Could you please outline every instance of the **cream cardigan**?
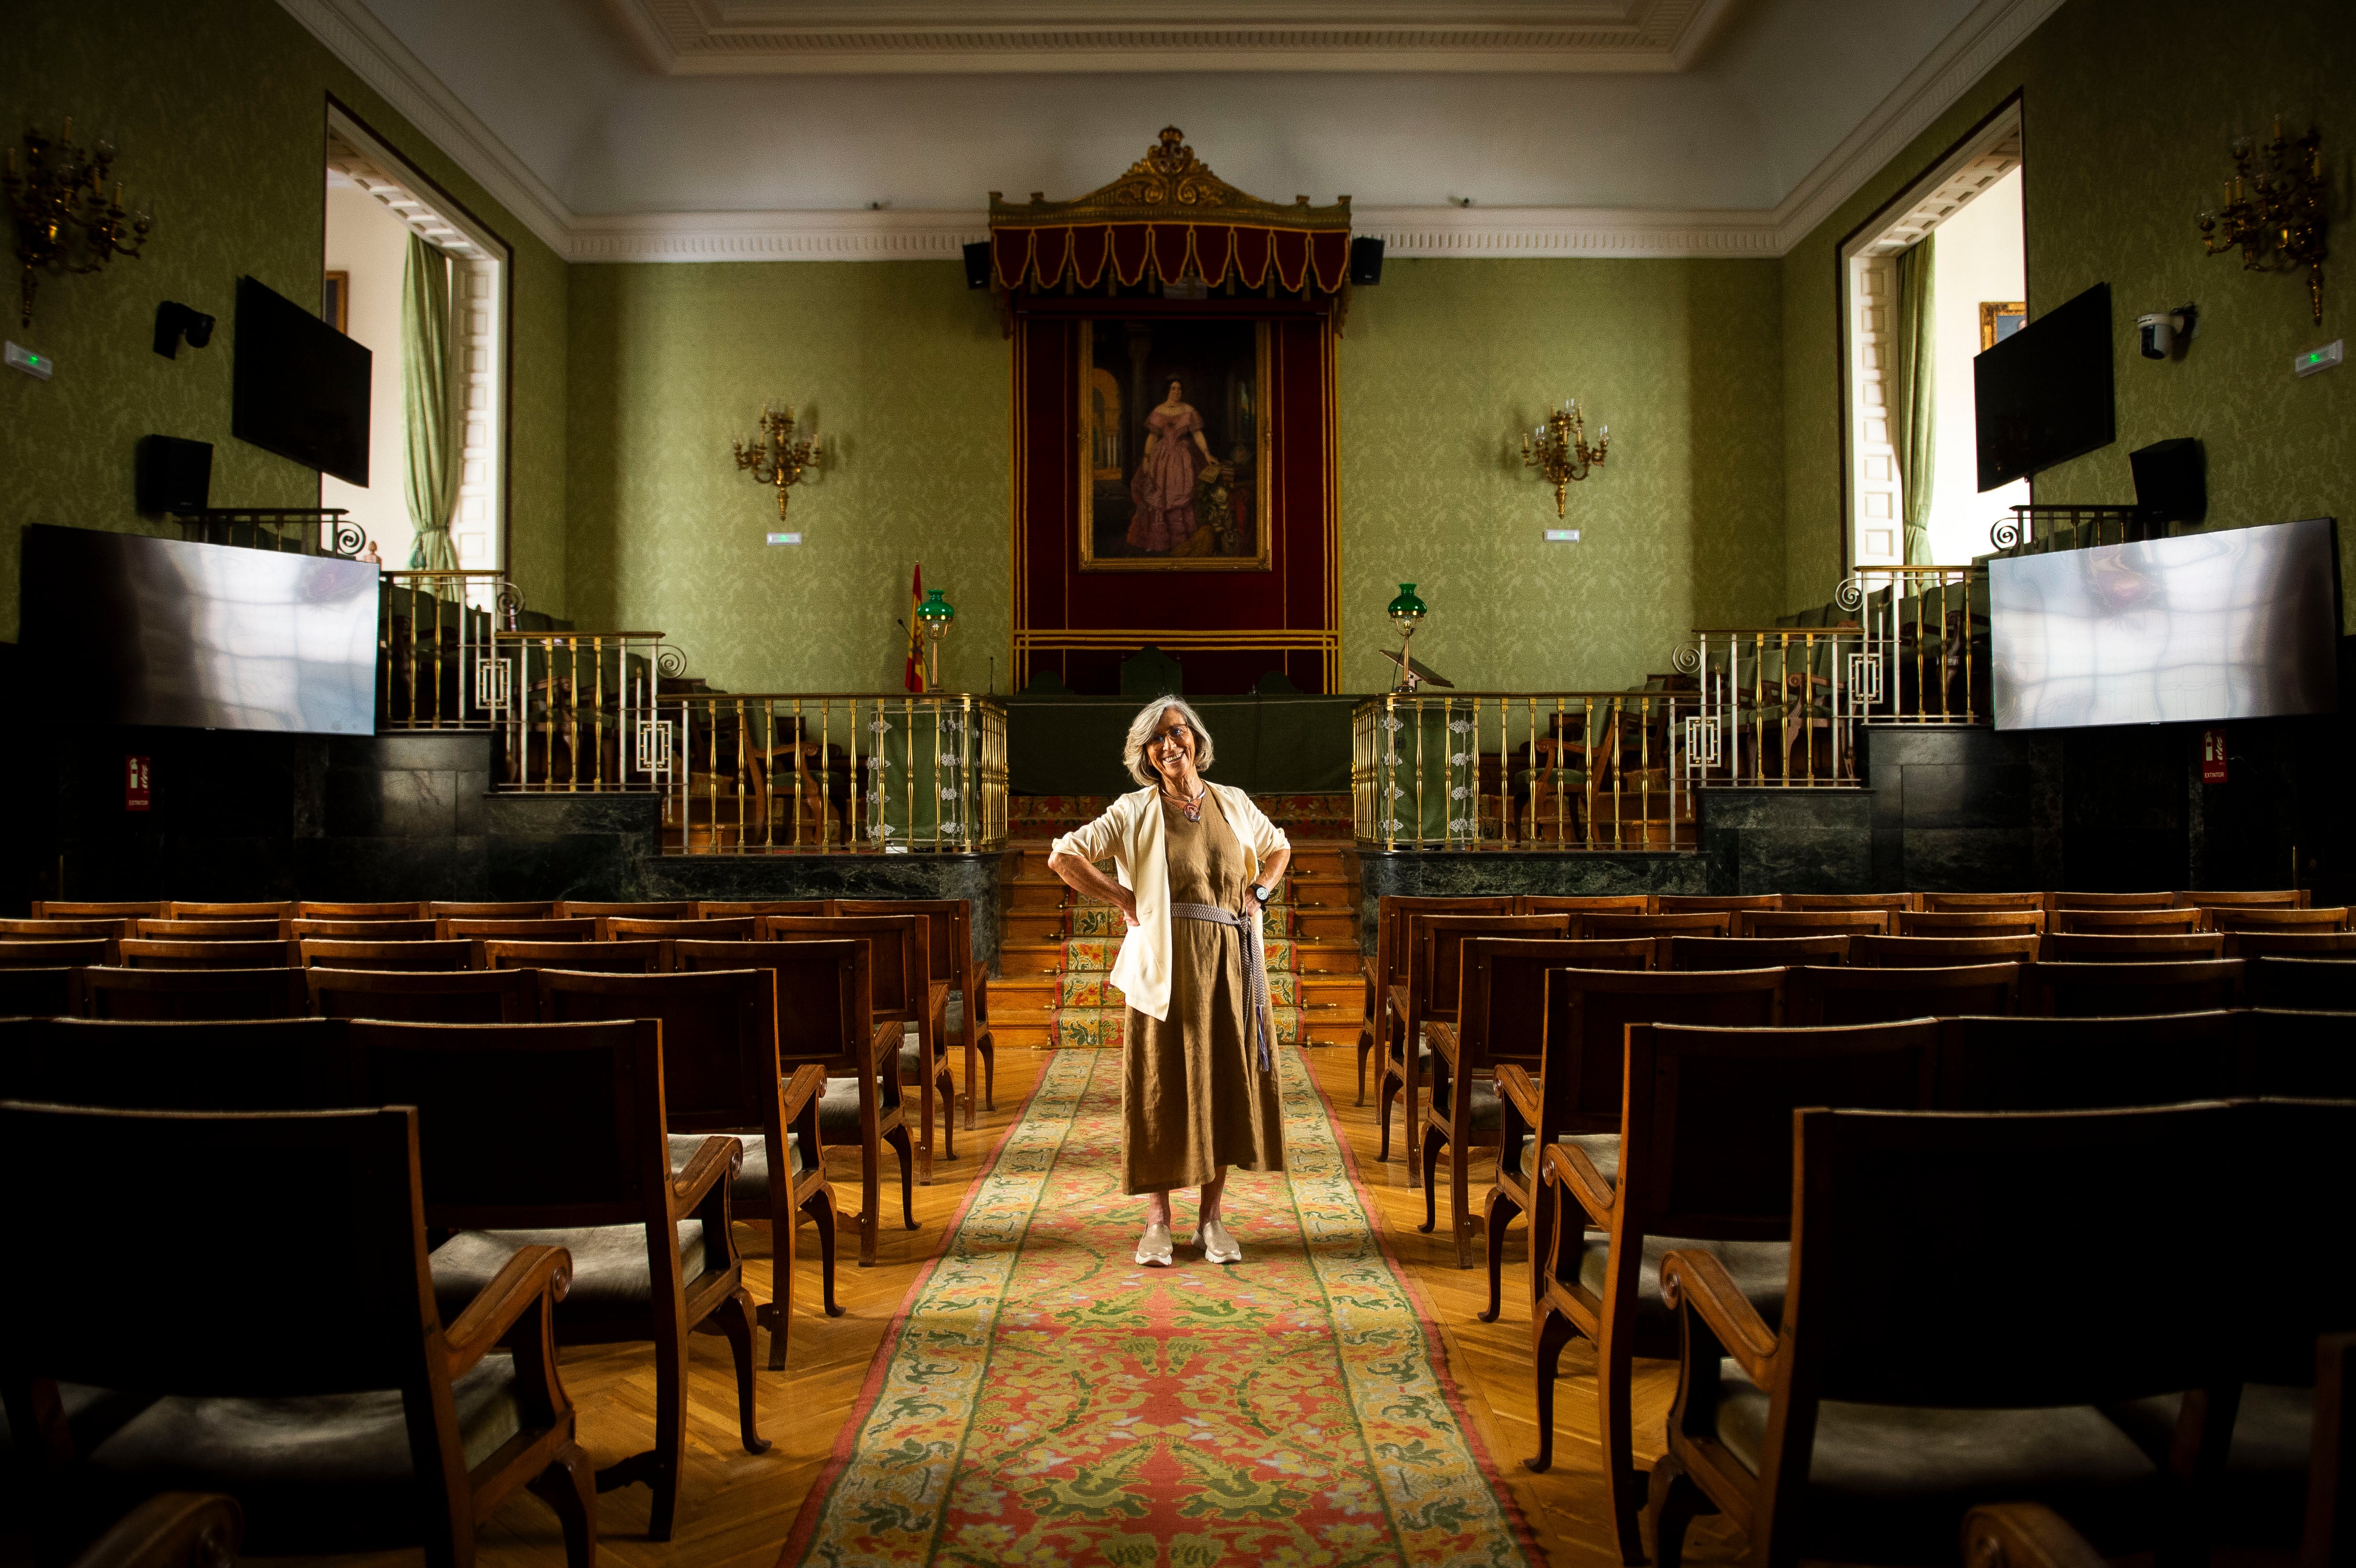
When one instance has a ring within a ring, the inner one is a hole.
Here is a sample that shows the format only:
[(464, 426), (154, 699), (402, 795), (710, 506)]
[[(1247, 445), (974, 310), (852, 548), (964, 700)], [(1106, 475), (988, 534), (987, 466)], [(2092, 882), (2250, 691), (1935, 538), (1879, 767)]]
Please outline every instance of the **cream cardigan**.
[[(1167, 1021), (1171, 991), (1172, 936), (1165, 837), (1156, 788), (1150, 787), (1117, 797), (1099, 818), (1055, 840), (1051, 851), (1096, 861), (1111, 857), (1118, 880), (1134, 893), (1140, 923), (1126, 933), (1109, 977), (1131, 1006), (1158, 1021)], [(1246, 854), (1248, 880), (1257, 884), (1259, 868), (1280, 848), (1289, 848), (1289, 839), (1240, 789), (1209, 783)], [(1265, 933), (1255, 933), (1262, 943), (1265, 970)]]

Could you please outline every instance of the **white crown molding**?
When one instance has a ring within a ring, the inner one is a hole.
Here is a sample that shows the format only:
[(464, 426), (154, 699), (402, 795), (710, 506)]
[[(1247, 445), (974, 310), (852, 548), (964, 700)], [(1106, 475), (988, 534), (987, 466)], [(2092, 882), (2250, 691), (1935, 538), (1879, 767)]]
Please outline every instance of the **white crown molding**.
[(1984, 0), (1773, 209), (1777, 254), (1788, 253), (1893, 160), (1938, 117), (2058, 9), (2064, 0)]
[(988, 238), (987, 211), (862, 210), (643, 214), (574, 218), (566, 259), (577, 262), (700, 262), (758, 261), (845, 261), (959, 259), (962, 245)]
[(546, 244), (564, 255), (573, 216), (561, 199), (514, 152), (358, 0), (280, 0), (281, 6)]
[(1750, 211), (1654, 211), (1638, 209), (1551, 208), (1367, 208), (1354, 211), (1353, 233), (1384, 240), (1387, 259), (1624, 258), (1772, 257), (1777, 255), (1772, 215)]

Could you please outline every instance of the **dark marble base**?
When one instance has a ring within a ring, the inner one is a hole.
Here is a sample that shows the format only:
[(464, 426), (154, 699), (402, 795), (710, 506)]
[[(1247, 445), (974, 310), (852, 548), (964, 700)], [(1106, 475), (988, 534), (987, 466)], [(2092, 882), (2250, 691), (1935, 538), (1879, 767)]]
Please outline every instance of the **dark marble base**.
[(1993, 891), (2055, 887), (2052, 854), (2058, 835), (2039, 826), (2055, 808), (2050, 770), (2040, 766), (2030, 737), (1972, 728), (1867, 728), (1859, 750), (1873, 799), (1871, 888), (1875, 891)]
[(1778, 892), (1835, 893), (1870, 891), (1872, 871), (1870, 829), (1873, 792), (1855, 789), (1711, 789), (1696, 794), (1707, 891), (1724, 894)]
[(1634, 893), (1698, 893), (1716, 891), (1706, 885), (1703, 858), (1692, 854), (1367, 851), (1359, 852), (1362, 951), (1374, 953), (1379, 920), (1378, 900), (1385, 896), (1446, 897), (1493, 895), (1591, 896)]

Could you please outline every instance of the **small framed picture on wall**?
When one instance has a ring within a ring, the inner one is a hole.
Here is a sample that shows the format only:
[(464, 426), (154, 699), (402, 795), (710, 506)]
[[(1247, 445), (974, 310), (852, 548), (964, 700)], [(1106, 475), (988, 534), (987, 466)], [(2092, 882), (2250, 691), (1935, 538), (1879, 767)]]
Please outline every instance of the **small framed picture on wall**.
[(324, 273), (321, 319), (339, 332), (348, 335), (348, 272), (345, 271), (328, 271)]
[(2008, 338), (2025, 324), (2026, 311), (2025, 302), (1982, 302), (1979, 306), (1981, 348), (1984, 352)]

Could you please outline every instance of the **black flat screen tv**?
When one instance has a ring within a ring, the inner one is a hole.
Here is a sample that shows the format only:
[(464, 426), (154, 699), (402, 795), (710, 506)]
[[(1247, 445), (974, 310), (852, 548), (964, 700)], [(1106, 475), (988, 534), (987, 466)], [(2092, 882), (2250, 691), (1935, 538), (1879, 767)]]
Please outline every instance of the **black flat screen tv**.
[(2115, 438), (2109, 285), (2098, 283), (1974, 357), (1978, 490), (1985, 492), (2113, 443)]
[(35, 524), (23, 529), (21, 639), (37, 689), (73, 694), (68, 717), (87, 722), (340, 734), (373, 733), (380, 571), (373, 563)]
[(249, 276), (238, 283), (231, 431), (232, 435), (361, 487), (369, 485), (371, 354), (369, 349)]
[(1994, 560), (1989, 563), (1994, 722), (1998, 731), (2219, 720), (2336, 711), (2340, 620), (2334, 520), (2320, 517), (2269, 526), (2220, 530), (2120, 545)]

